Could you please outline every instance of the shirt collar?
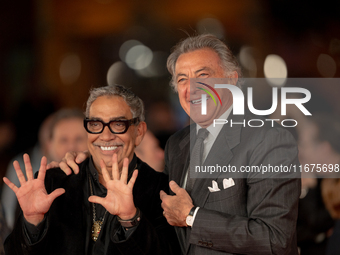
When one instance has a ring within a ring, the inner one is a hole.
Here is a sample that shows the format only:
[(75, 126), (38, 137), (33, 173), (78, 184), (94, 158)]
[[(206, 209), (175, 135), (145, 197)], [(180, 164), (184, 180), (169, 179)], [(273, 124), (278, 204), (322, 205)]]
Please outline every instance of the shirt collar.
[[(207, 127), (207, 129), (211, 135), (212, 134), (216, 139), (223, 126), (224, 125), (216, 125), (215, 128), (213, 122), (211, 125)], [(232, 109), (232, 105), (218, 118), (223, 119), (228, 119), (228, 118), (230, 114)], [(203, 128), (201, 126), (197, 124), (196, 126), (196, 130), (197, 134), (199, 130), (199, 129)]]

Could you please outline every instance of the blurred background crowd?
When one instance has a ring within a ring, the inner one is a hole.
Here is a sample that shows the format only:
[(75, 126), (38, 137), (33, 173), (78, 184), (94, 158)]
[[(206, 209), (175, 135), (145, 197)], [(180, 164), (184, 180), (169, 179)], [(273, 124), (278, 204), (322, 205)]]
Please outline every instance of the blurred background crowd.
[[(22, 0), (16, 1), (2, 0), (0, 7), (0, 178), (13, 171), (12, 161), (28, 151), (37, 161), (44, 154), (51, 160), (59, 160), (64, 151), (83, 149), (82, 140), (85, 132), (82, 127), (81, 116), (90, 88), (107, 85), (120, 84), (127, 86), (143, 99), (146, 107), (146, 121), (150, 131), (135, 153), (158, 171), (163, 170), (164, 148), (169, 136), (187, 124), (189, 120), (179, 104), (177, 97), (169, 86), (170, 76), (166, 69), (166, 59), (174, 45), (189, 34), (211, 33), (222, 39), (229, 45), (241, 64), (244, 77), (255, 78), (340, 78), (340, 2), (329, 0), (296, 1), (290, 0), (246, 0), (236, 1), (226, 0), (192, 1), (166, 0), (162, 1), (148, 0), (143, 1), (93, 0)], [(306, 86), (313, 98), (305, 107), (314, 115), (306, 119), (292, 110), (288, 114), (302, 123), (292, 131), (299, 142), (301, 164), (312, 162), (334, 164), (340, 164), (340, 99), (340, 82), (322, 84), (316, 82)], [(335, 235), (340, 243), (340, 234), (333, 230), (339, 229), (340, 208), (339, 183), (336, 178), (330, 180), (319, 176), (303, 176), (303, 182), (298, 225), (298, 237), (301, 254), (326, 254), (328, 238)], [(4, 238), (13, 224), (16, 206), (13, 200), (0, 210), (6, 217), (0, 216), (0, 242)], [(266, 109), (268, 104), (263, 98), (267, 93), (258, 87), (254, 100), (255, 107)], [(0, 189), (1, 203), (8, 197), (4, 189)], [(72, 134), (62, 130), (75, 130)]]

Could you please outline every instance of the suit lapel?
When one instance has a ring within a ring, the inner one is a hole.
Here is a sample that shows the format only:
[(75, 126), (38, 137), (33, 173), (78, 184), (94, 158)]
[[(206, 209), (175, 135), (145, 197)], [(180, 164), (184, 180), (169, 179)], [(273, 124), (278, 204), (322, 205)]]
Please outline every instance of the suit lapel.
[(171, 171), (172, 173), (171, 179), (175, 181), (179, 186), (182, 186), (187, 170), (189, 166), (189, 157), (191, 149), (190, 148), (191, 143), (190, 142), (190, 135), (195, 132), (193, 132), (189, 130), (194, 130), (195, 126), (196, 125), (190, 125), (192, 126), (188, 127), (185, 133), (179, 143), (179, 150), (175, 152), (177, 156), (173, 157), (175, 159), (174, 166), (175, 171)]

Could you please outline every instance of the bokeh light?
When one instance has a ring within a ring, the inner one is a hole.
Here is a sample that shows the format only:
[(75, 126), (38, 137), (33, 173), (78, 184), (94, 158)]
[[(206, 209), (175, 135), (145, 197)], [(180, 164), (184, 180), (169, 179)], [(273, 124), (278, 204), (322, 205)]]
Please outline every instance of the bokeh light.
[(253, 56), (254, 48), (253, 48), (249, 46), (244, 46), (240, 49), (239, 56), (239, 60), (242, 66), (246, 69), (247, 69), (249, 77), (256, 77), (257, 75), (257, 65), (255, 60)]
[(119, 82), (118, 81), (120, 77), (121, 74), (124, 73), (124, 68), (125, 70), (126, 66), (122, 61), (118, 61), (111, 65), (107, 73), (107, 84), (110, 85), (114, 85)]
[(324, 77), (329, 78), (334, 77), (336, 70), (337, 69), (335, 60), (330, 56), (326, 54), (320, 54), (317, 60), (317, 68), (320, 74)]
[(266, 58), (264, 62), (264, 74), (267, 79), (268, 83), (272, 86), (277, 86), (279, 87), (284, 85), (286, 81), (288, 73), (286, 64), (283, 58), (278, 55), (273, 54), (269, 54)]
[(125, 59), (126, 64), (131, 68), (135, 70), (140, 70), (145, 68), (150, 65), (151, 61), (152, 63), (153, 55), (151, 49), (144, 45), (136, 45), (131, 48), (127, 53)]
[(158, 51), (154, 51), (153, 54), (152, 62), (145, 68), (140, 70), (136, 70), (137, 74), (144, 77), (159, 77), (167, 74), (166, 63), (168, 55), (166, 52)]
[(126, 55), (131, 48), (138, 45), (142, 45), (142, 43), (140, 41), (136, 40), (129, 40), (125, 42), (121, 45), (121, 46), (119, 50), (119, 56), (122, 61), (125, 61), (126, 57)]

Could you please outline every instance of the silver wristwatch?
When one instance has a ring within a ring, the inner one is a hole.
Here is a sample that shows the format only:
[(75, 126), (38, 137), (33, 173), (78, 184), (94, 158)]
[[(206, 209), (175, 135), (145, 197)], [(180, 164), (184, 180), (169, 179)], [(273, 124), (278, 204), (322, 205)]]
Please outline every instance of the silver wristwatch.
[(187, 226), (188, 226), (192, 227), (194, 219), (194, 218), (193, 216), (195, 211), (197, 207), (194, 206), (190, 211), (187, 217), (186, 218), (186, 222)]

